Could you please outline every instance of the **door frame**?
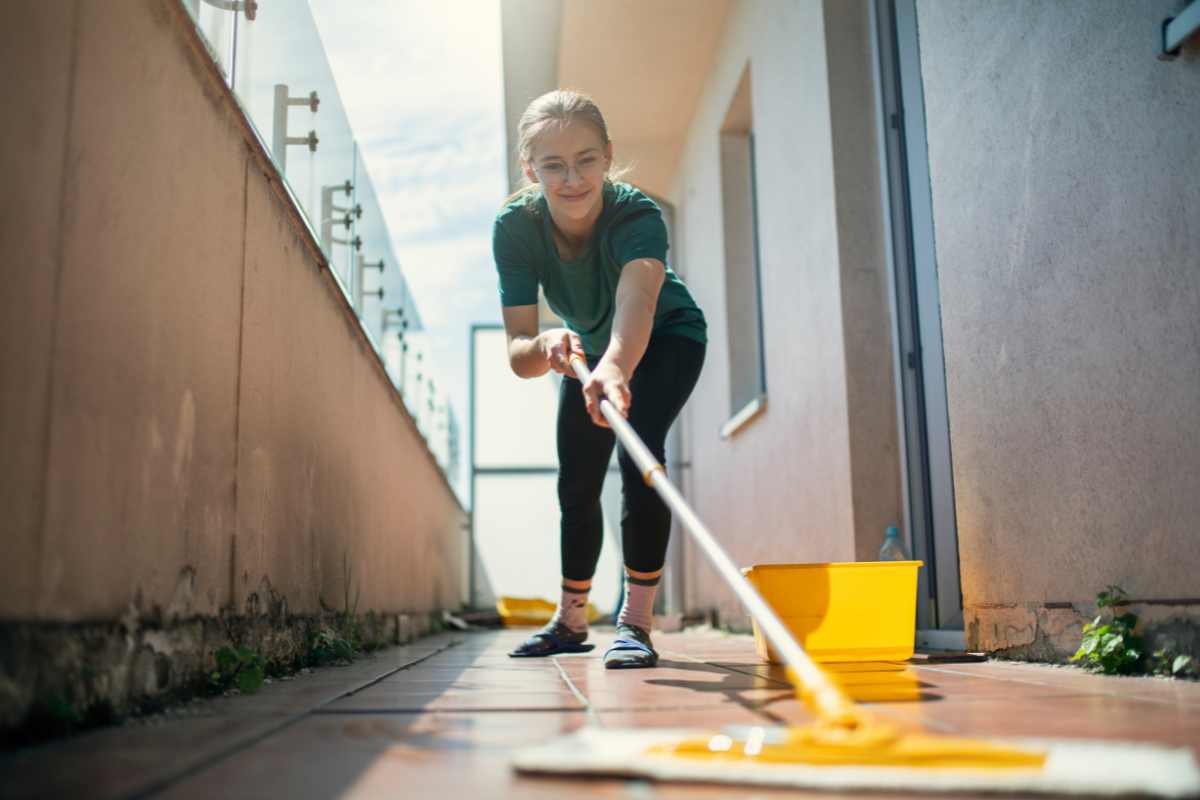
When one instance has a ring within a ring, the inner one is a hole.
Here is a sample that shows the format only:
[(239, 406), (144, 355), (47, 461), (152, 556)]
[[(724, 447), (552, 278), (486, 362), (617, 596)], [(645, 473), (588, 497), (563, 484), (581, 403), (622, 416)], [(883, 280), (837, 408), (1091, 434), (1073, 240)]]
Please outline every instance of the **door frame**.
[(871, 4), (872, 41), (877, 63), (876, 96), (885, 229), (889, 269), (893, 279), (889, 281), (897, 410), (900, 425), (901, 463), (905, 527), (913, 557), (926, 562), (919, 578), (918, 627), (929, 645), (962, 645), (963, 616), (949, 423), (924, 103), (915, 0), (875, 0)]

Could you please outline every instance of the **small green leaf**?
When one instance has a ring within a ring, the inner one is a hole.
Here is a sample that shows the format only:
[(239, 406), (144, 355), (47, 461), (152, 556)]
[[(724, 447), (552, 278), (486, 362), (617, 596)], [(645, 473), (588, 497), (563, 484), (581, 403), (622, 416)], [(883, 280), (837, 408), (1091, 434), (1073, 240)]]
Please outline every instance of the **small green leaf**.
[(221, 671), (230, 671), (236, 666), (237, 660), (237, 656), (233, 650), (227, 647), (222, 647), (217, 651), (216, 656), (217, 665)]
[(251, 694), (257, 691), (263, 684), (263, 675), (260, 669), (252, 668), (238, 672), (236, 684), (239, 690), (247, 694)]
[(1189, 655), (1178, 655), (1173, 661), (1171, 665), (1171, 674), (1178, 675), (1189, 667), (1192, 663), (1192, 657)]
[(1114, 585), (1109, 585), (1106, 590), (1100, 592), (1097, 596), (1097, 606), (1101, 608), (1105, 607), (1109, 607), (1120, 604), (1128, 600), (1128, 596), (1121, 587)]

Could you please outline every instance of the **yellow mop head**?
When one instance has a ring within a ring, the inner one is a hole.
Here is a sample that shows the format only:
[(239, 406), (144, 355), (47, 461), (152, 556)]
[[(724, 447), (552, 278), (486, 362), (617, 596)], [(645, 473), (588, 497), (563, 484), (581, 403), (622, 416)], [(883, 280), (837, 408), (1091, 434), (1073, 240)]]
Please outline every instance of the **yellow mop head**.
[[(820, 751), (803, 748), (799, 759), (790, 747), (795, 733), (786, 728), (742, 728), (706, 735), (671, 729), (613, 730), (591, 727), (546, 745), (517, 752), (513, 764), (521, 772), (567, 775), (606, 775), (669, 781), (771, 786), (830, 791), (886, 790), (931, 793), (1001, 792), (1099, 797), (1135, 796), (1184, 798), (1200, 796), (1200, 775), (1190, 751), (1123, 742), (1019, 740), (971, 740), (965, 750), (972, 758), (957, 766), (943, 760), (959, 746), (944, 737), (901, 735), (902, 748), (889, 761), (887, 749), (858, 748), (857, 756), (845, 750), (831, 762), (818, 761)], [(1044, 764), (1026, 766), (997, 763), (982, 749), (988, 745), (1008, 754), (1026, 751), (1044, 754)], [(932, 761), (908, 760), (908, 756), (928, 745)], [(713, 757), (698, 757), (691, 749), (703, 741)]]

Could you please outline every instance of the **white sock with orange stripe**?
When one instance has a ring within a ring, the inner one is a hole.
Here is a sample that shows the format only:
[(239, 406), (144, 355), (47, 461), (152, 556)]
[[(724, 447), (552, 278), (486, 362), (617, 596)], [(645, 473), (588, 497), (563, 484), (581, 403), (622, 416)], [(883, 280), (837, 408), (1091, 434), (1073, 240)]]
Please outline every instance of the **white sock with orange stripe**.
[(551, 622), (560, 622), (573, 632), (578, 633), (585, 632), (588, 628), (588, 597), (591, 587), (582, 589), (569, 587), (564, 583), (561, 588), (560, 603)]
[(653, 624), (653, 607), (657, 589), (661, 578), (661, 574), (652, 578), (638, 578), (627, 573), (625, 577), (626, 583), (626, 593), (625, 600), (618, 619), (618, 624), (629, 624), (634, 625), (649, 633)]

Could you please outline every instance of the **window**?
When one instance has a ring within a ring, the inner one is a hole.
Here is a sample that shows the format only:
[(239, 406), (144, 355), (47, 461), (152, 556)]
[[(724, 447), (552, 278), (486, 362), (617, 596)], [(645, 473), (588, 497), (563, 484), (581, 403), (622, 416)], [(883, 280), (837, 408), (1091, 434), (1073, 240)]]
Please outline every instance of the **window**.
[(720, 130), (720, 162), (724, 240), (726, 307), (730, 384), (730, 418), (720, 431), (723, 438), (731, 437), (766, 409), (766, 387), (762, 324), (753, 116), (751, 97), (751, 71), (747, 63)]

